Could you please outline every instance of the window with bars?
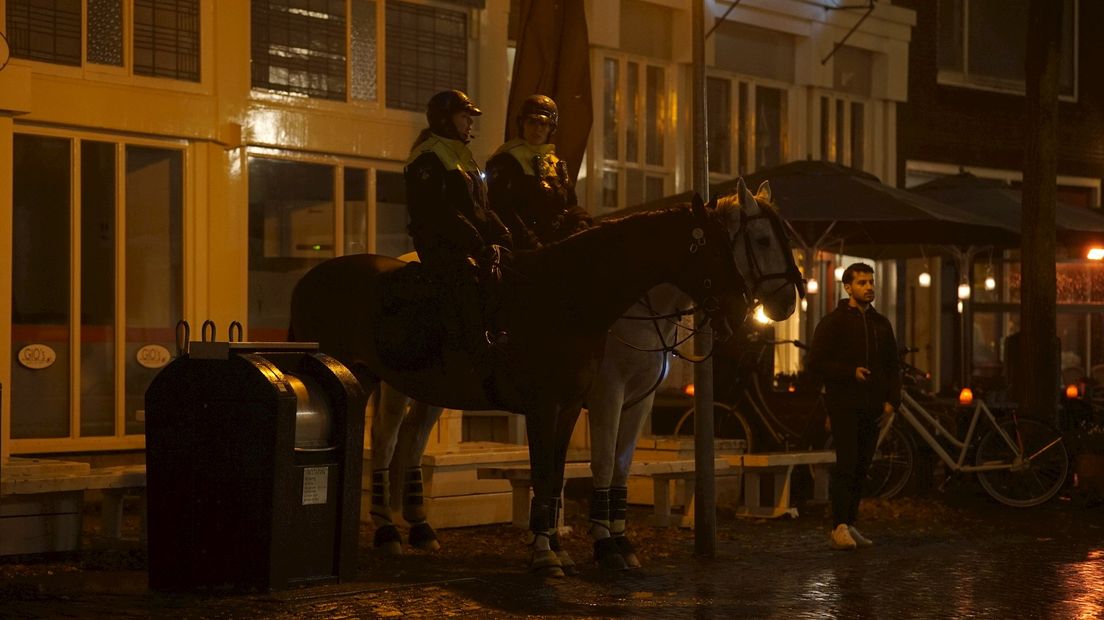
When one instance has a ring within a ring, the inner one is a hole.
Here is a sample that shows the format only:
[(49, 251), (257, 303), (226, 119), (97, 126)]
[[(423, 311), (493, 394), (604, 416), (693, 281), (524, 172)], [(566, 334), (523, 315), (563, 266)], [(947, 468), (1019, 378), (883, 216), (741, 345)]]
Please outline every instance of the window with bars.
[(251, 17), (252, 35), (252, 87), (327, 99), (346, 100), (347, 43), (346, 38), (346, 4), (342, 1), (305, 3), (292, 0), (253, 0)]
[(386, 105), (390, 108), (415, 111), (422, 111), (430, 97), (438, 91), (453, 88), (467, 91), (468, 77), (467, 12), (444, 9), (394, 0), (386, 3)]
[[(77, 67), (86, 64), (127, 68), (127, 53), (131, 58), (130, 70), (136, 75), (197, 82), (200, 78), (200, 51), (199, 0), (85, 0), (8, 0), (4, 6), (12, 57)], [(134, 15), (129, 32), (124, 16), (128, 10)], [(82, 28), (88, 31), (82, 51)]]
[(789, 125), (788, 121), (789, 91), (786, 87), (740, 76), (724, 75), (707, 76), (709, 172), (720, 179), (746, 174), (762, 168), (778, 165), (788, 160)]

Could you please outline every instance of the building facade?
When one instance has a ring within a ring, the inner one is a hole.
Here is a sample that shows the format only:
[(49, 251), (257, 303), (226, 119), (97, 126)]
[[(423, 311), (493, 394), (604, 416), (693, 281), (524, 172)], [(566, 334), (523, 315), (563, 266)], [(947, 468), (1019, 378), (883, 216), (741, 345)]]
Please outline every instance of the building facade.
[[(115, 452), (144, 448), (143, 394), (152, 377), (176, 353), (179, 320), (189, 321), (194, 339), (203, 321), (213, 321), (222, 340), (233, 321), (242, 322), (247, 340), (282, 340), (286, 332), (290, 291), (301, 274), (325, 258), (364, 251), (398, 256), (409, 249), (401, 172), (431, 94), (443, 88), (465, 89), (483, 109), (473, 150), (481, 162), (499, 145), (503, 131), (518, 12), (509, 0), (259, 0), (226, 2), (210, 0), (0, 0), (0, 22), (10, 53), (0, 53), (0, 334), (3, 427), (2, 455)], [(794, 159), (823, 158), (868, 170), (893, 185), (898, 178), (897, 114), (909, 88), (909, 48), (916, 11), (887, 3), (840, 10), (812, 0), (706, 1), (711, 178), (721, 180)], [(689, 177), (690, 0), (587, 0), (594, 121), (586, 159), (579, 176), (579, 198), (596, 214), (688, 189)]]

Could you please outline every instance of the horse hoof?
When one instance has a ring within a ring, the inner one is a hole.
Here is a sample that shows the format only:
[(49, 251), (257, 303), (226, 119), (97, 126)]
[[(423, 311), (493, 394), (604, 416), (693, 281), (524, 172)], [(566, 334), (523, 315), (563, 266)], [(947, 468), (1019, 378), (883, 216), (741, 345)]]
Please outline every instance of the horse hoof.
[(373, 545), (376, 550), (386, 555), (397, 556), (402, 554), (401, 538), (397, 527), (392, 524), (379, 526), (375, 531)]
[(558, 555), (554, 551), (548, 550), (533, 550), (530, 565), (530, 569), (534, 572), (545, 577), (564, 577), (565, 573)]
[(578, 568), (575, 562), (567, 551), (561, 550), (555, 553), (561, 564), (561, 567), (566, 576), (575, 576), (579, 574)]
[(426, 521), (412, 525), (409, 535), (409, 542), (412, 547), (423, 551), (434, 552), (439, 550), (441, 546), (432, 527)]
[(614, 539), (612, 538), (604, 538), (594, 541), (594, 547), (595, 561), (603, 570), (610, 571), (622, 571), (630, 568), (621, 554)]
[(623, 558), (628, 568), (640, 568), (641, 564), (631, 543), (625, 535), (615, 536), (613, 538), (616, 543), (617, 548), (620, 554)]

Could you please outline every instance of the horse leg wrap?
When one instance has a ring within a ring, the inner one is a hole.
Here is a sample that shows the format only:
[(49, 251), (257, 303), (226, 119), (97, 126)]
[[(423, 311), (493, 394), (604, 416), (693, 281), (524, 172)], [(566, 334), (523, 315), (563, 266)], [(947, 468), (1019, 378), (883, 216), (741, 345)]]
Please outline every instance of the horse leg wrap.
[(405, 473), (403, 500), (403, 517), (407, 522), (412, 524), (426, 520), (426, 512), (424, 502), (424, 490), (422, 478), (422, 471), (420, 465), (408, 467)]
[(398, 530), (393, 521), (389, 501), (390, 497), (389, 488), (389, 472), (386, 468), (372, 471), (372, 498), (370, 511), (372, 523), (375, 527), (373, 547), (388, 555), (402, 555), (401, 537)]
[(553, 532), (553, 507), (548, 500), (540, 501), (534, 496), (531, 501), (530, 514), (530, 530), (532, 534), (530, 568), (550, 576), (564, 576), (562, 564), (558, 555), (551, 547), (551, 539)]
[(436, 551), (440, 549), (440, 544), (433, 528), (425, 521), (412, 523), (409, 534), (409, 541), (411, 546), (417, 549), (428, 551)]
[(626, 535), (627, 495), (627, 487), (611, 487), (610, 492), (611, 533), (622, 557), (628, 568), (639, 568), (641, 565), (633, 547)]
[(610, 536), (610, 488), (594, 488), (592, 492), (590, 504), (590, 520), (591, 526), (589, 532), (592, 538), (596, 540), (607, 538)]
[(571, 576), (578, 574), (576, 563), (571, 557), (569, 553), (561, 547), (560, 542), (558, 527), (561, 511), (562, 513), (563, 502), (561, 498), (557, 498), (552, 501), (553, 506), (552, 513), (552, 529), (549, 538), (550, 549), (556, 553), (565, 574)]

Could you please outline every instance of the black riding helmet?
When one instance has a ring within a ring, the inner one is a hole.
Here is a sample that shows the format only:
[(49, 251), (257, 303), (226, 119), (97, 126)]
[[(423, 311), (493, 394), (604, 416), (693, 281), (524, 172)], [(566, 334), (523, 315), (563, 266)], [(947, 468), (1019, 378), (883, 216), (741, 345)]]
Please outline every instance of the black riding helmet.
[(523, 135), (523, 125), (525, 121), (531, 118), (544, 120), (550, 123), (550, 128), (548, 139), (550, 140), (556, 129), (558, 122), (558, 107), (552, 98), (539, 94), (534, 94), (525, 99), (516, 118), (518, 135)]
[(426, 116), (429, 127), (435, 133), (446, 138), (457, 139), (464, 139), (458, 134), (451, 118), (458, 112), (466, 111), (473, 116), (478, 116), (482, 113), (464, 92), (457, 90), (446, 90), (436, 94), (429, 100), (426, 110)]

